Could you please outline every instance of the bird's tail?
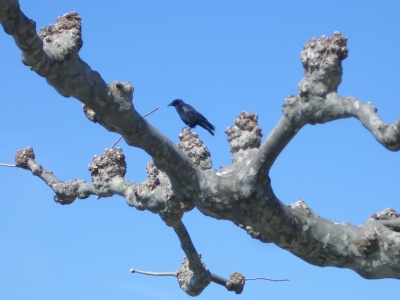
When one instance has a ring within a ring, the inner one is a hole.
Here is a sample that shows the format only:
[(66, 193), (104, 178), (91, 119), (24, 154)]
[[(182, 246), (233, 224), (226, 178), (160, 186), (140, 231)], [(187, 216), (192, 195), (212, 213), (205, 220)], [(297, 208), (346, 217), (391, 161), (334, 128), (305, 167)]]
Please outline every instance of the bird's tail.
[(198, 124), (202, 127), (207, 130), (210, 134), (214, 136), (215, 126), (214, 126), (209, 122), (205, 120), (200, 124)]

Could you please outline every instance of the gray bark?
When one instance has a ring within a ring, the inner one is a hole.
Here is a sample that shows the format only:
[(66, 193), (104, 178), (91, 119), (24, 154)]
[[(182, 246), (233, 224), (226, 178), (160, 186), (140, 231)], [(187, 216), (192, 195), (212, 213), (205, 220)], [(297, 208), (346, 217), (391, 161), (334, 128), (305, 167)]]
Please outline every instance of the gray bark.
[(81, 180), (62, 182), (35, 162), (33, 150), (29, 148), (19, 151), (16, 156), (16, 166), (29, 170), (46, 182), (56, 193), (55, 201), (64, 204), (71, 204), (77, 198), (86, 198), (93, 194), (99, 197), (124, 196), (129, 206), (158, 213), (166, 224), (174, 229), (187, 257), (186, 270), (177, 272), (181, 288), (190, 295), (198, 295), (211, 281), (224, 284), (230, 290), (241, 291), (244, 285), (243, 275), (232, 275), (240, 284), (229, 282), (209, 271), (199, 257), (181, 220), (183, 214), (195, 207), (207, 216), (231, 221), (257, 239), (265, 243), (273, 243), (312, 264), (319, 266), (332, 266), (351, 269), (366, 278), (400, 278), (400, 215), (392, 209), (387, 209), (380, 213), (371, 215), (365, 223), (359, 226), (335, 222), (321, 218), (302, 199), (287, 207), (274, 194), (269, 177), (269, 171), (279, 154), (303, 126), (353, 117), (359, 120), (386, 149), (397, 152), (400, 148), (400, 119), (391, 125), (384, 123), (377, 114), (377, 109), (370, 103), (365, 103), (351, 96), (341, 97), (336, 93), (342, 77), (342, 62), (347, 56), (347, 38), (337, 31), (331, 37), (313, 38), (305, 44), (300, 57), (306, 74), (299, 84), (298, 95), (290, 96), (284, 100), (282, 118), (261, 144), (262, 131), (257, 124), (257, 115), (243, 112), (236, 118), (234, 125), (226, 130), (232, 153), (232, 165), (216, 170), (211, 169), (210, 153), (195, 134), (186, 129), (180, 135), (181, 141), (177, 147), (137, 113), (132, 101), (133, 87), (129, 82), (112, 82), (108, 84), (79, 57), (78, 52), (82, 46), (80, 17), (74, 12), (59, 17), (54, 25), (42, 29), (36, 35), (35, 24), (22, 13), (17, 0), (0, 0), (0, 21), (6, 33), (13, 37), (17, 45), (22, 51), (22, 61), (50, 84), (63, 96), (76, 98), (83, 103), (86, 116), (106, 129), (121, 134), (128, 144), (145, 150), (154, 160), (147, 165), (148, 178), (141, 184), (130, 182), (124, 178), (126, 167), (122, 149), (107, 149), (103, 155), (94, 157), (89, 169), (94, 183), (88, 184)]

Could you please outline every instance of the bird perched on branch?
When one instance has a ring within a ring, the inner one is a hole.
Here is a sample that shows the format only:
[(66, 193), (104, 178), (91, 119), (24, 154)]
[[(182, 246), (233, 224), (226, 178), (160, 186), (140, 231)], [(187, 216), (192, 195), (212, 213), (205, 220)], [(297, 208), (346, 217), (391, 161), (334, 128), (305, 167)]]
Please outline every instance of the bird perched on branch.
[(202, 127), (207, 130), (210, 134), (214, 136), (214, 132), (215, 128), (203, 115), (198, 112), (191, 106), (185, 103), (180, 99), (177, 99), (173, 101), (167, 106), (174, 106), (179, 115), (182, 120), (189, 128), (193, 128), (197, 125), (201, 126)]

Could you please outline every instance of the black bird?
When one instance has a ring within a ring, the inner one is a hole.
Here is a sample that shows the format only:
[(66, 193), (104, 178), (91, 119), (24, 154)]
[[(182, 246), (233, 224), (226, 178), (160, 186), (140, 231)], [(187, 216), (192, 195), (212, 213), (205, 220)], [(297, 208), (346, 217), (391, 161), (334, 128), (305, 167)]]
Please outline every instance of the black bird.
[(182, 120), (189, 128), (193, 128), (197, 125), (201, 126), (202, 127), (207, 130), (210, 134), (214, 136), (214, 132), (215, 128), (203, 115), (198, 112), (191, 106), (185, 103), (180, 99), (177, 99), (173, 101), (167, 106), (174, 106), (179, 115)]

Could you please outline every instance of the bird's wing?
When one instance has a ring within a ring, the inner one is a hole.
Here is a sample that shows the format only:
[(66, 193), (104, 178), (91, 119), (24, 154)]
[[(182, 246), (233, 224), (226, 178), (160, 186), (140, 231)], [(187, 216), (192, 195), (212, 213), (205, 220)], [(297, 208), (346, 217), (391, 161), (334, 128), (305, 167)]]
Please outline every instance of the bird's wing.
[(186, 105), (182, 105), (182, 114), (180, 114), (182, 120), (188, 125), (193, 127), (197, 125), (198, 125), (198, 120), (200, 119), (199, 115), (204, 118), (204, 117), (195, 110), (192, 106), (185, 104)]
[(191, 106), (187, 104), (184, 104), (177, 108), (177, 110), (183, 122), (191, 128), (197, 127), (195, 126), (198, 125), (210, 132), (210, 134), (214, 135), (214, 132), (215, 128), (202, 114), (198, 112)]
[(215, 127), (200, 113), (190, 106), (188, 110), (187, 110), (189, 115), (195, 120), (193, 127), (196, 125), (198, 125), (210, 132), (210, 134), (214, 135), (214, 133)]
[(206, 118), (192, 107), (192, 106), (185, 104), (186, 105), (182, 106), (183, 110), (188, 117), (194, 122), (198, 122), (204, 120), (206, 120)]

